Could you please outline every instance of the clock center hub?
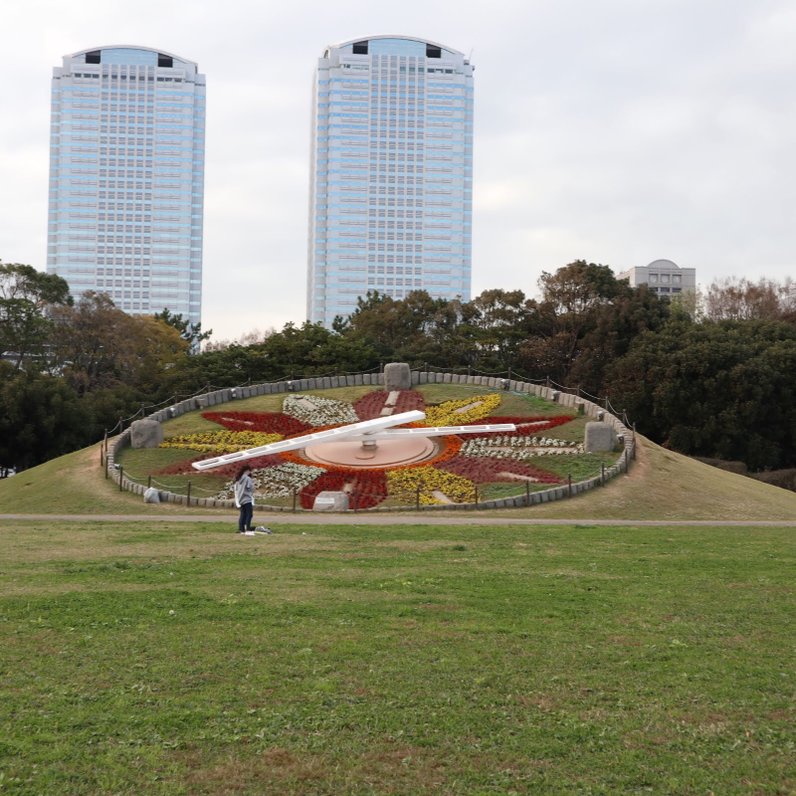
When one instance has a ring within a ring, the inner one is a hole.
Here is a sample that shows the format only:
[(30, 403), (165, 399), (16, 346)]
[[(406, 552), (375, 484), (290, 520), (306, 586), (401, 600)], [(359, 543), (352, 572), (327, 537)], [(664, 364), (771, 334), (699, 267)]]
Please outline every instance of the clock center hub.
[(304, 455), (308, 460), (328, 465), (335, 465), (348, 468), (384, 469), (418, 463), (435, 457), (441, 446), (431, 438), (415, 436), (395, 439), (364, 440), (342, 440), (309, 445), (304, 448)]

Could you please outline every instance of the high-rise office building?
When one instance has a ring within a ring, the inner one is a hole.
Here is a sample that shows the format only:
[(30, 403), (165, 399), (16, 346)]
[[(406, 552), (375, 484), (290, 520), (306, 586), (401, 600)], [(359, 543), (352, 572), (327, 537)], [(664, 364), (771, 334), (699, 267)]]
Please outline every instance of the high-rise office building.
[(314, 91), (307, 301), (308, 319), (330, 326), (336, 315), (346, 316), (356, 308), (357, 298), (373, 290), (401, 299), (413, 290), (426, 289), (433, 297), (470, 299), (471, 275), (472, 157), (473, 133), (473, 67), (463, 53), (426, 40), (394, 36), (377, 36), (329, 46), (318, 61)]
[(115, 46), (69, 54), (53, 72), (47, 270), (65, 278), (76, 297), (88, 290), (108, 293), (118, 308), (133, 314), (151, 314), (165, 309), (199, 323), (201, 307), (205, 110), (205, 79), (195, 63), (161, 51), (131, 46)]

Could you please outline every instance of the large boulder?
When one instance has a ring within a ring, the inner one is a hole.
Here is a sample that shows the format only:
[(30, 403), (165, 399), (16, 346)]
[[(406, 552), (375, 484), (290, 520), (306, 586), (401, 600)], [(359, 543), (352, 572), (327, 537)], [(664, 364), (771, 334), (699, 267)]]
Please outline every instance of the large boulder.
[(158, 421), (150, 419), (144, 419), (135, 421), (131, 424), (131, 447), (135, 449), (142, 448), (156, 448), (163, 442), (164, 434), (162, 426)]
[(384, 366), (384, 388), (386, 391), (407, 390), (411, 389), (411, 373), (409, 364), (405, 363), (389, 363)]

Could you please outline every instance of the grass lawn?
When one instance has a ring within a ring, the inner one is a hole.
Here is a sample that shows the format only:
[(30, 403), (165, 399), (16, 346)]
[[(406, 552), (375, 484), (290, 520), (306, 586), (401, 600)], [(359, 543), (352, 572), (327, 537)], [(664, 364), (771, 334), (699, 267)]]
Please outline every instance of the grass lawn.
[(239, 537), (225, 524), (182, 525), (164, 518), (134, 524), (4, 521), (0, 533), (0, 794), (524, 794), (528, 793), (787, 794), (796, 791), (794, 530), (785, 528), (500, 527), (406, 526), (276, 526), (273, 537)]

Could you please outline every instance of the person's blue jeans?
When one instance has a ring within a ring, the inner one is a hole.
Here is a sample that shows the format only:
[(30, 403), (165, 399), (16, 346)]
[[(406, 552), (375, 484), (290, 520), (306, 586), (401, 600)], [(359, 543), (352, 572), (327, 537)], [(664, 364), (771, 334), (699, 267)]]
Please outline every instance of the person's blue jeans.
[(253, 514), (253, 502), (243, 503), (240, 507), (239, 524), (239, 532), (243, 532), (247, 530), (251, 529)]

